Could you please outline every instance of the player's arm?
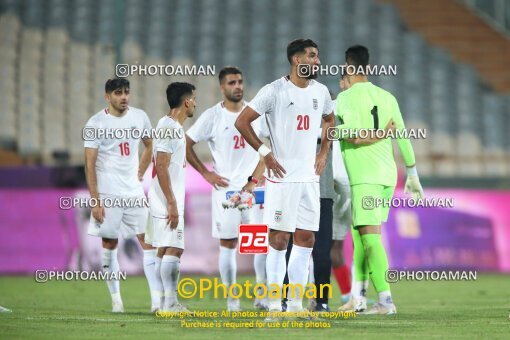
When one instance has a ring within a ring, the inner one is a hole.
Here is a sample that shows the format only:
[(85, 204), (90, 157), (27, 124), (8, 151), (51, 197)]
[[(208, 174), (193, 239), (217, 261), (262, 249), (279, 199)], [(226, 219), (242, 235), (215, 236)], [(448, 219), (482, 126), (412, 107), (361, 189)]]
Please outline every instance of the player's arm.
[(172, 230), (177, 227), (179, 221), (179, 217), (177, 207), (177, 203), (175, 197), (173, 193), (171, 182), (168, 170), (170, 163), (171, 157), (171, 153), (158, 151), (156, 157), (156, 169), (157, 179), (167, 202), (168, 218), (168, 224)]
[[(397, 135), (396, 141), (407, 170), (407, 179), (405, 185), (404, 193), (411, 193), (415, 199), (424, 197), (424, 193), (417, 173), (415, 156), (411, 141), (407, 138), (401, 138), (406, 135), (403, 133), (398, 133)], [(394, 99), (393, 119), (397, 130), (404, 131), (405, 129), (405, 125), (396, 99)]]
[(193, 168), (199, 172), (206, 181), (216, 188), (219, 187), (228, 187), (229, 184), (227, 179), (217, 174), (213, 171), (209, 171), (203, 163), (198, 157), (196, 153), (192, 147), (197, 143), (186, 134), (186, 157), (187, 161)]
[(393, 119), (390, 119), (384, 130), (384, 134), (374, 133), (375, 134), (370, 134), (367, 136), (363, 138), (359, 137), (355, 138), (348, 138), (344, 140), (355, 145), (368, 145), (376, 143), (384, 139), (388, 136), (390, 129), (394, 132), (396, 128)]
[(242, 189), (242, 191), (254, 192), (253, 191), (254, 189), (257, 185), (258, 181), (260, 181), (262, 177), (265, 167), (264, 158), (260, 157), (259, 161), (253, 172), (251, 176), (252, 180), (247, 182)]
[(282, 178), (286, 172), (285, 170), (274, 157), (271, 149), (264, 145), (257, 135), (251, 124), (255, 120), (261, 115), (249, 106), (246, 106), (236, 119), (235, 126), (244, 138), (246, 142), (260, 154), (264, 158), (264, 162), (268, 170), (269, 177), (272, 171), (276, 177)]
[(152, 148), (153, 142), (151, 138), (142, 139), (145, 148), (143, 152), (142, 153), (139, 164), (138, 177), (141, 182), (145, 173), (151, 161), (152, 152)]
[[(86, 180), (89, 191), (91, 198), (96, 200), (96, 202), (100, 202), (99, 197), (97, 186), (96, 163), (98, 154), (98, 149), (96, 148), (85, 147), (85, 172)], [(103, 206), (99, 203), (92, 208), (92, 215), (97, 222), (102, 223), (105, 216), (105, 211)]]
[(358, 129), (362, 128), (359, 122), (359, 117), (353, 113), (353, 110), (348, 108), (342, 99), (340, 93), (336, 102), (336, 111), (340, 124), (336, 126), (338, 136), (348, 136), (353, 135), (353, 138), (342, 138), (346, 141), (355, 145), (369, 145), (380, 141), (386, 137), (389, 130), (394, 130), (395, 126), (393, 121), (391, 118), (386, 126), (384, 134), (377, 134), (364, 136), (363, 138), (359, 137), (356, 132)]
[(326, 166), (327, 158), (328, 154), (331, 147), (331, 141), (328, 137), (328, 131), (335, 126), (335, 117), (332, 111), (329, 115), (323, 116), (323, 120), (321, 136), (321, 146), (319, 152), (316, 157), (315, 166), (316, 174), (320, 176)]

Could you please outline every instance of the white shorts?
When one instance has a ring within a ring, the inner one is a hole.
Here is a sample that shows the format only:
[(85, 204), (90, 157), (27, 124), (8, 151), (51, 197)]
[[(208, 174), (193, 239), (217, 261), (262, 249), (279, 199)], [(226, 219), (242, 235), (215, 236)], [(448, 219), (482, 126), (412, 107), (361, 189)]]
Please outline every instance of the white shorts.
[(320, 191), (318, 182), (288, 182), (279, 183), (266, 181), (264, 205), (264, 223), (268, 225), (270, 229), (290, 232), (294, 233), (296, 228), (313, 231), (319, 231), (320, 207)]
[(226, 190), (213, 190), (211, 202), (212, 204), (212, 237), (220, 239), (237, 239), (239, 226), (241, 224), (248, 224), (252, 223), (252, 212), (253, 208), (242, 211), (235, 209), (223, 209), (222, 204), (226, 199)]
[(154, 227), (153, 218), (151, 214), (149, 212), (147, 219), (146, 227), (145, 231), (144, 240), (145, 243), (151, 245), (153, 244), (154, 236)]
[(252, 212), (251, 219), (252, 219), (251, 223), (254, 224), (263, 224), (264, 204), (256, 204), (251, 208)]
[(351, 194), (350, 185), (346, 184), (340, 184), (336, 183), (336, 191), (340, 193), (337, 196), (334, 200), (333, 207), (333, 240), (344, 240), (351, 226), (352, 222), (351, 199)]
[[(117, 239), (119, 236), (119, 231), (123, 238), (130, 238), (145, 232), (148, 214), (148, 209), (145, 207), (116, 207), (108, 208), (104, 207), (105, 213), (103, 223), (97, 222), (91, 214), (88, 229), (88, 234), (94, 236), (111, 239)], [(100, 195), (101, 199), (107, 196)]]
[(167, 218), (152, 217), (153, 227), (154, 231), (152, 243), (151, 243), (153, 247), (172, 247), (177, 248), (184, 249), (184, 220), (183, 216), (179, 216), (179, 220), (177, 228), (172, 230), (167, 224)]

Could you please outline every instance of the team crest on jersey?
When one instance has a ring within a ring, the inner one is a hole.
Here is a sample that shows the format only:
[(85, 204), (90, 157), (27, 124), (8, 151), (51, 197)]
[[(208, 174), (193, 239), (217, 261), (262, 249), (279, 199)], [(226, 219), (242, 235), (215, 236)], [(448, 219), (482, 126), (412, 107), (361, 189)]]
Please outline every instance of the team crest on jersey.
[(282, 215), (282, 211), (280, 210), (279, 210), (275, 211), (275, 213), (274, 218), (275, 222), (280, 222), (281, 220)]
[(318, 109), (318, 100), (314, 98), (313, 101), (313, 109), (316, 110)]
[(183, 236), (183, 232), (182, 230), (178, 230), (177, 233), (177, 238), (178, 240), (182, 240)]

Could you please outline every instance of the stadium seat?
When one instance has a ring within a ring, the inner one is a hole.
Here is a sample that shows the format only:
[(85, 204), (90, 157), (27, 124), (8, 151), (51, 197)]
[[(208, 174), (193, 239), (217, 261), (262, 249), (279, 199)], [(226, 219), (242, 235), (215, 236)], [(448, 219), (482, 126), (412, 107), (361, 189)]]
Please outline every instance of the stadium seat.
[(68, 15), (67, 6), (68, 1), (64, 0), (50, 0), (48, 7), (52, 9), (47, 13), (47, 20), (49, 27), (55, 28), (58, 27), (62, 28), (66, 28), (66, 23)]
[[(371, 81), (394, 93), (408, 125), (427, 127), (429, 140), (413, 142), (418, 159), (426, 161), (430, 167), (419, 171), (432, 175), (460, 173), (464, 176), (489, 175), (484, 157), (501, 152), (508, 154), (510, 139), (499, 131), (498, 137), (488, 137), (488, 131), (508, 126), (503, 100), (491, 98), (492, 92), (481, 84), (479, 75), (468, 65), (459, 64), (443, 51), (431, 46), (419, 35), (408, 30), (392, 4), (371, 0), (326, 0), (316, 3), (299, 0), (261, 0), (239, 4), (238, 0), (176, 1), (156, 0), (147, 1), (129, 0), (124, 1), (124, 38), (121, 57), (116, 55), (117, 24), (112, 19), (119, 10), (115, 1), (104, 2), (47, 0), (2, 1), (0, 16), (0, 138), (28, 138), (19, 145), (24, 154), (37, 153), (46, 137), (50, 130), (43, 122), (47, 119), (64, 120), (63, 131), (64, 145), (77, 155), (82, 153), (82, 142), (72, 139), (70, 131), (106, 104), (103, 97), (105, 79), (114, 76), (117, 57), (127, 64), (170, 63), (216, 65), (217, 71), (226, 64), (241, 66), (245, 76), (246, 99), (250, 99), (262, 85), (288, 73), (285, 47), (290, 40), (300, 36), (312, 38), (319, 43), (322, 64), (343, 64), (345, 48), (353, 44), (365, 44), (370, 48), (372, 61), (376, 64), (398, 64), (397, 77), (372, 77)], [(153, 121), (168, 109), (163, 93), (169, 77), (134, 77), (130, 78), (133, 93), (130, 104), (146, 110)], [(187, 80), (199, 85), (200, 111), (214, 104), (220, 97), (217, 87), (217, 78), (172, 77), (171, 80)], [(338, 76), (320, 77), (334, 94), (338, 93)], [(294, 26), (280, 17), (304, 19), (302, 25)], [(17, 114), (31, 121), (20, 123)], [(490, 171), (504, 174), (495, 165)], [(487, 116), (492, 109), (502, 113)], [(58, 94), (67, 92), (67, 97)]]
[(509, 170), (509, 166), (505, 160), (505, 137), (508, 133), (508, 126), (505, 122), (505, 98), (499, 95), (493, 94), (484, 94), (482, 102), (482, 119), (484, 150), (484, 156), (485, 174), (489, 176), (503, 176), (507, 174)]
[(92, 47), (92, 62), (91, 66), (92, 74), (92, 86), (91, 90), (92, 104), (92, 111), (96, 112), (105, 107), (104, 91), (104, 87), (106, 80), (115, 76), (115, 52), (111, 47), (98, 44)]

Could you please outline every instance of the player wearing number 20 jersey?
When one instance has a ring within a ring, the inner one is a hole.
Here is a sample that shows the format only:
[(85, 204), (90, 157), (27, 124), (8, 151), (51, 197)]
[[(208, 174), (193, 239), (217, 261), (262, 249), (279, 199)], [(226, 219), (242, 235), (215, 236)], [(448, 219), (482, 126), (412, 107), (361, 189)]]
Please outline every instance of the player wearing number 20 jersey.
[[(287, 75), (263, 87), (249, 105), (255, 111), (266, 121), (273, 154), (287, 172), (283, 178), (278, 178), (267, 174), (265, 208), (264, 222), (273, 229), (293, 232), (297, 228), (316, 231), (319, 226), (319, 214), (320, 210), (319, 193), (319, 177), (316, 173), (315, 167), (317, 139), (317, 131), (320, 127), (322, 118), (328, 116), (334, 109), (327, 87), (312, 79), (306, 88), (300, 88), (293, 84)], [(286, 183), (302, 183), (302, 185), (290, 186)], [(299, 210), (298, 205), (304, 208)], [(298, 197), (302, 197), (302, 203)]]
[[(331, 142), (325, 138), (327, 129), (334, 125), (333, 106), (328, 89), (313, 79), (317, 76), (316, 72), (303, 75), (302, 69), (309, 70), (320, 64), (318, 47), (316, 43), (309, 39), (296, 39), (287, 45), (287, 58), (290, 64), (290, 74), (263, 87), (237, 119), (236, 126), (251, 146), (263, 157), (267, 170), (265, 195), (264, 222), (270, 226), (268, 255), (266, 261), (267, 281), (270, 288), (269, 311), (274, 312), (282, 311), (278, 294), (287, 269), (290, 285), (305, 287), (308, 279), (308, 265), (314, 242), (314, 233), (319, 227), (320, 204), (319, 189), (319, 177), (325, 166)], [(271, 149), (264, 145), (254, 132), (251, 122), (261, 118), (265, 120), (269, 133)], [(298, 292), (289, 297), (287, 311), (294, 312), (303, 311), (302, 303), (303, 293)], [(317, 143), (317, 132), (321, 125), (323, 119), (322, 134), (324, 139), (318, 155), (316, 151)], [(288, 243), (292, 235), (294, 244), (286, 267), (285, 263), (285, 255)], [(266, 321), (275, 321), (279, 314), (271, 313)]]

